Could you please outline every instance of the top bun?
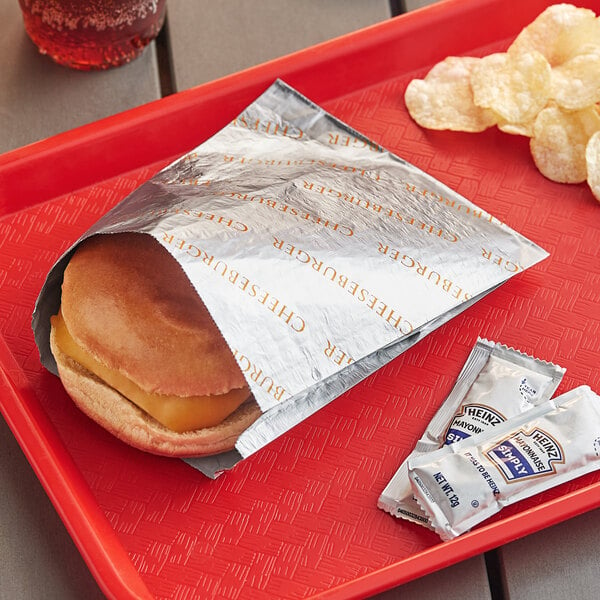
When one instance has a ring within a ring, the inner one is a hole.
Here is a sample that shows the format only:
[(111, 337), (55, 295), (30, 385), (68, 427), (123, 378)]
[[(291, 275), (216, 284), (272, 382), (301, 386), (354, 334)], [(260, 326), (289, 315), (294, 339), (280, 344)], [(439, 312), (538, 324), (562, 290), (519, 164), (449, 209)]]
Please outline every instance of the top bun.
[(147, 392), (185, 396), (224, 394), (232, 389), (246, 387), (247, 383), (230, 350), (205, 306), (177, 261), (151, 236), (139, 233), (100, 234), (87, 239), (79, 246), (66, 267), (62, 289), (61, 310), (68, 330), (78, 344), (111, 369), (117, 369)]

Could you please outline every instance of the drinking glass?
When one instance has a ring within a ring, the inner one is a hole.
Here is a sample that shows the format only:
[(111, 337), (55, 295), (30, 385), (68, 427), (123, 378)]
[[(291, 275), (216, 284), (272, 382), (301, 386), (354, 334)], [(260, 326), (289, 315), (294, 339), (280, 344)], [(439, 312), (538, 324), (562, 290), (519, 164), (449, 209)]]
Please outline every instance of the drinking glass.
[(137, 57), (148, 43), (156, 37), (164, 22), (166, 0), (19, 0), (27, 33), (42, 54), (46, 54), (58, 63), (81, 70), (104, 69), (121, 65)]

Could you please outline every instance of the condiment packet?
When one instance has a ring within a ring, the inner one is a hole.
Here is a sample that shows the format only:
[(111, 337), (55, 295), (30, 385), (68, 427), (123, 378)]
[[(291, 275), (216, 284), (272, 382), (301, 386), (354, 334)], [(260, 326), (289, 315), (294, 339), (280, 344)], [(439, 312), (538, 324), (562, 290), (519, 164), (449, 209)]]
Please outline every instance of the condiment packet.
[(280, 80), (275, 82), (226, 127), (154, 176), (107, 213), (62, 256), (50, 272), (36, 304), (32, 324), (42, 363), (54, 373), (57, 369), (49, 348), (49, 318), (60, 306), (60, 286), (65, 265), (79, 242), (92, 235), (132, 231), (152, 235), (181, 265), (229, 345), (263, 414), (240, 438), (230, 454), (193, 460), (189, 463), (211, 476), (246, 458), (337, 397), (510, 278), (543, 260), (548, 253), (439, 181), (386, 150), (331, 115)]
[(498, 512), (503, 508), (600, 468), (600, 397), (587, 386), (581, 386), (542, 404), (528, 412), (510, 419), (494, 428), (472, 437), (409, 461), (409, 474), (416, 499), (430, 519), (433, 527), (443, 540), (455, 538)]
[(378, 499), (378, 507), (395, 516), (430, 527), (427, 516), (414, 498), (408, 472), (408, 462), (412, 459), (487, 430), (529, 410), (551, 398), (563, 377), (564, 369), (552, 363), (538, 359), (503, 345), (479, 338), (467, 359), (451, 391), (417, 443), (415, 448), (403, 462)]

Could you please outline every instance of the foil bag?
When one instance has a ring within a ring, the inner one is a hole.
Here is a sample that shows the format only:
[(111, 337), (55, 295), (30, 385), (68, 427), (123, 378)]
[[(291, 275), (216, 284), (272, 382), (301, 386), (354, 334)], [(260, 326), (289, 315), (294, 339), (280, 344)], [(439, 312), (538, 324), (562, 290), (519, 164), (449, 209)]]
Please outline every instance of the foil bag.
[(107, 213), (60, 258), (49, 273), (34, 309), (33, 328), (43, 365), (56, 374), (56, 364), (49, 348), (49, 318), (58, 311), (63, 270), (77, 244), (90, 235), (134, 231), (153, 235), (180, 264), (204, 302), (232, 350), (264, 414), (238, 440), (235, 451), (214, 457), (191, 459), (187, 462), (212, 477), (252, 454), (338, 396), (511, 277), (544, 259), (548, 253), (434, 178), (386, 150), (337, 119), (281, 81), (277, 81), (221, 131), (150, 179)]

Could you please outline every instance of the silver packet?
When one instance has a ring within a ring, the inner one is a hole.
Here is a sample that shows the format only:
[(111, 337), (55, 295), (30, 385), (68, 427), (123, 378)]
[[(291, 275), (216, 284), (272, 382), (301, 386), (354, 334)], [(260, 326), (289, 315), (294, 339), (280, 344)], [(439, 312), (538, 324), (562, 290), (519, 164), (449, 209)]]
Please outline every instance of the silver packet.
[(508, 506), (600, 468), (600, 397), (587, 386), (580, 386), (484, 432), (409, 461), (409, 473), (417, 501), (430, 519), (434, 529), (444, 541), (455, 538)]
[(238, 439), (235, 451), (218, 457), (190, 460), (191, 464), (211, 477), (247, 457), (350, 388), (505, 281), (547, 257), (548, 253), (441, 183), (347, 126), (282, 82), (278, 80), (224, 129), (147, 181), (104, 216), (54, 265), (38, 298), (33, 317), (33, 329), (43, 365), (56, 374), (56, 365), (49, 348), (49, 317), (59, 309), (62, 273), (78, 242), (91, 235), (130, 231), (150, 234), (164, 246), (184, 269), (230, 346), (264, 415)]
[(377, 503), (379, 508), (393, 515), (431, 528), (431, 523), (414, 496), (409, 476), (408, 465), (410, 460), (488, 430), (549, 400), (562, 380), (565, 370), (557, 365), (528, 355), (502, 344), (479, 338), (474, 346), (458, 376), (452, 389), (430, 422), (414, 449), (402, 463), (381, 494)]

